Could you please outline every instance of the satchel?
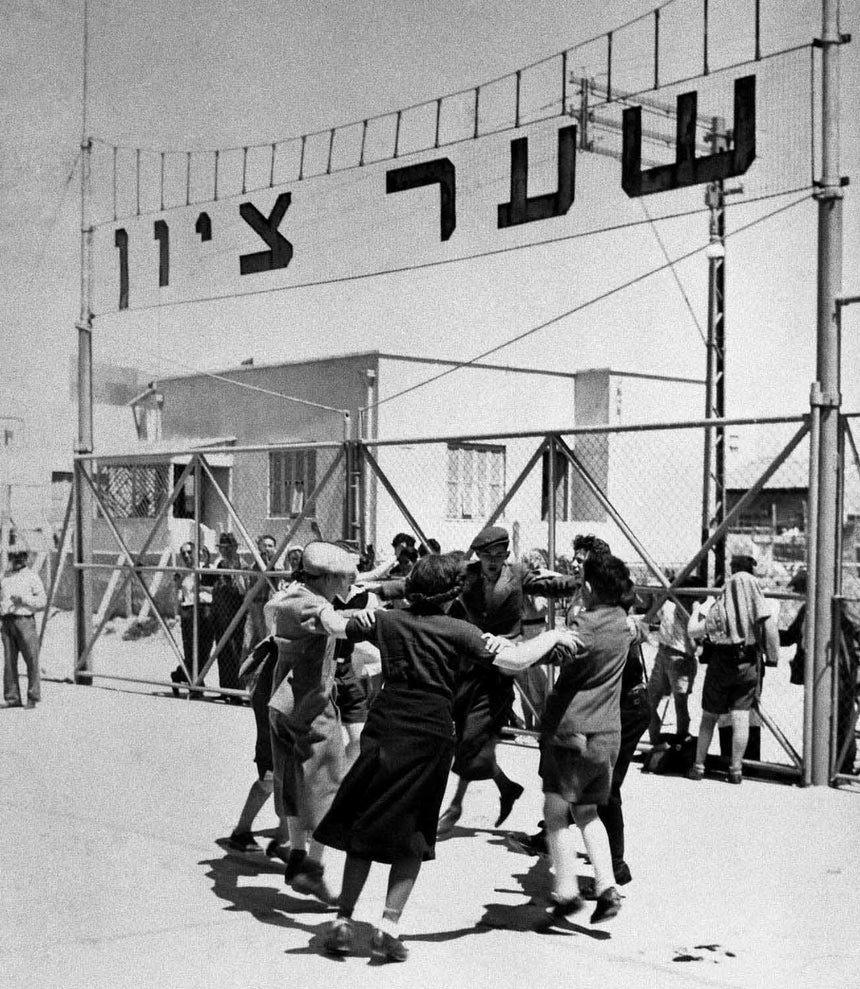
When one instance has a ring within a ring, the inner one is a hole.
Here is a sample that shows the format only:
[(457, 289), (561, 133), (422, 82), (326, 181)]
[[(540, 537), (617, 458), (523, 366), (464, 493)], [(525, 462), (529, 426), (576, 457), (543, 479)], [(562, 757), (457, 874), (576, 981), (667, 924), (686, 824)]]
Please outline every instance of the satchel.
[(250, 653), (240, 667), (238, 674), (240, 681), (249, 694), (253, 695), (267, 662), (273, 662), (277, 659), (278, 651), (277, 645), (273, 636), (268, 636), (259, 643)]

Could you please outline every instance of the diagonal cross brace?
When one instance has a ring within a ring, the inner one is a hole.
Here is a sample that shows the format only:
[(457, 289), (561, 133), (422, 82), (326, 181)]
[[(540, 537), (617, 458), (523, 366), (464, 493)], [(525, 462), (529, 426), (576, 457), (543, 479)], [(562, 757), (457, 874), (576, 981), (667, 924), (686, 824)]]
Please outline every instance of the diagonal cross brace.
[[(246, 593), (240, 606), (221, 637), (215, 645), (203, 669), (198, 671), (197, 684), (202, 685), (205, 677), (240, 622), (247, 612), (251, 602), (256, 594), (269, 579), (264, 569), (256, 578)], [(329, 468), (306, 500), (304, 507), (276, 548), (275, 559), (284, 551), (305, 518), (307, 507), (313, 504), (326, 487), (344, 456), (344, 447), (341, 447)], [(239, 526), (244, 538), (251, 544), (247, 534), (233, 507), (218, 485), (201, 455), (200, 462), (226, 507)], [(263, 561), (255, 554), (260, 566)]]
[[(173, 650), (184, 670), (184, 655), (177, 645), (170, 630), (157, 607), (148, 587), (137, 569), (137, 564), (110, 516), (88, 472), (84, 470), (82, 473), (93, 494), (95, 501), (101, 509), (106, 522), (124, 557), (132, 576), (138, 582)], [(92, 640), (88, 648), (88, 653), (92, 646)]]
[[(140, 563), (154, 539), (159, 526), (175, 501), (196, 461), (196, 454), (190, 459), (177, 480), (169, 497), (159, 510), (152, 522), (151, 530), (137, 556), (136, 564)], [(110, 608), (108, 605), (100, 622), (91, 637), (84, 653), (80, 658), (82, 662), (86, 660), (109, 619)], [(122, 582), (116, 587), (109, 603), (109, 606), (118, 594), (122, 593), (133, 575), (134, 563), (131, 568), (126, 570)], [(180, 660), (183, 670), (188, 674), (184, 662), (184, 655)], [(108, 518), (105, 508), (102, 504), (102, 510)]]
[(420, 526), (403, 501), (367, 447), (362, 447), (363, 455), (368, 464), (407, 521), (423, 544), (427, 545), (427, 539)]
[[(784, 449), (758, 479), (739, 500), (689, 562), (679, 571), (671, 585), (673, 590), (696, 569), (699, 563), (713, 547), (724, 537), (735, 520), (756, 497), (768, 481), (805, 437), (809, 431), (809, 422), (807, 418)], [(652, 611), (657, 609), (665, 598), (665, 593), (661, 598), (658, 593), (652, 606)]]
[(688, 620), (690, 615), (686, 605), (670, 591), (673, 586), (668, 580), (661, 569), (634, 534), (632, 530), (590, 474), (585, 466), (560, 435), (555, 441), (558, 447), (584, 480), (586, 484), (634, 548), (648, 568), (671, 597)]

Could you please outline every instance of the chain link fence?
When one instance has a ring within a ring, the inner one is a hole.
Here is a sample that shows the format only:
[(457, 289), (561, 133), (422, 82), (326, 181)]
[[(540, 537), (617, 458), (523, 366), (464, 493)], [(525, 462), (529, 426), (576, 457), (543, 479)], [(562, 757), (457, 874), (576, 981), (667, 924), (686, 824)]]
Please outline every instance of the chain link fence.
[[(804, 419), (710, 425), (711, 443), (726, 463), (722, 477), (704, 473), (706, 434), (702, 424), (580, 429), (563, 433), (421, 439), (396, 442), (292, 445), (188, 451), (153, 459), (131, 456), (95, 463), (91, 553), (75, 566), (67, 545), (55, 553), (52, 596), (44, 627), (42, 663), (47, 675), (71, 678), (76, 645), (72, 603), (75, 573), (88, 575), (94, 611), (79, 672), (185, 695), (204, 690), (234, 699), (244, 696), (237, 675), (240, 661), (261, 634), (262, 603), (289, 575), (288, 551), (313, 539), (344, 540), (363, 553), (367, 565), (390, 558), (392, 537), (403, 530), (438, 542), (442, 550), (467, 550), (474, 535), (489, 522), (505, 526), (510, 533), (512, 556), (567, 573), (571, 567), (573, 537), (592, 532), (629, 565), (645, 610), (653, 614), (671, 582), (690, 575), (695, 586), (678, 593), (682, 603), (719, 592), (715, 583), (733, 552), (751, 554), (783, 637), (782, 662), (762, 683), (760, 727), (748, 756), (799, 777), (804, 740), (804, 688), (792, 673), (800, 645), (789, 633), (805, 600), (802, 584), (809, 527), (809, 442)], [(846, 431), (842, 595), (849, 610), (860, 607), (856, 570), (860, 549), (854, 526), (860, 515), (860, 466), (849, 427)], [(835, 688), (834, 746), (846, 747), (837, 770), (853, 780), (857, 658), (840, 666)], [(702, 675), (698, 675), (690, 701), (693, 724), (699, 722)], [(546, 609), (546, 622), (563, 620), (565, 601)], [(275, 545), (272, 559), (264, 563), (259, 548), (265, 536)], [(662, 711), (666, 731), (673, 729), (672, 705)], [(643, 651), (649, 670), (656, 646), (648, 643)]]

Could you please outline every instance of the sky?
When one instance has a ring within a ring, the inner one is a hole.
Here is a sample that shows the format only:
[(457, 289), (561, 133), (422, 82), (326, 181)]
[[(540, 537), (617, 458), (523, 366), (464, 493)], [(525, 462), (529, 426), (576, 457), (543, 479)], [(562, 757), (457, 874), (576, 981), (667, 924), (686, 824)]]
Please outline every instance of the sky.
[[(270, 0), (90, 0), (86, 132), (109, 144), (175, 149), (213, 149), (269, 142), (363, 119), (490, 81), (649, 12), (653, 3), (538, 0), (481, 2), (465, 0), (287, 3)], [(707, 265), (701, 253), (595, 305), (592, 298), (706, 243), (708, 220), (701, 214), (691, 218), (539, 246), (497, 256), (245, 298), (96, 317), (93, 336), (94, 360), (139, 368), (146, 378), (229, 367), (252, 355), (257, 362), (309, 358), (368, 349), (465, 360), (542, 324), (551, 324), (492, 357), (499, 363), (569, 370), (597, 367), (694, 377), (704, 377)], [(0, 7), (0, 62), (4, 77), (0, 176), (4, 221), (0, 228), (5, 274), (0, 287), (5, 326), (0, 345), (0, 414), (49, 415), (69, 388), (69, 362), (76, 353), (75, 321), (80, 307), (78, 149), (83, 123), (82, 92), (83, 0), (5, 0)], [(734, 416), (803, 413), (815, 367), (816, 206), (810, 201), (729, 239), (727, 247), (727, 413)], [(408, 231), (366, 220), (342, 204), (363, 187), (348, 175), (341, 180), (307, 180), (294, 190), (293, 229), (329, 223), (329, 252), (317, 256), (317, 270), (336, 267), (339, 217), (343, 241), (376, 233), (368, 248), (409, 259), (420, 254)], [(577, 161), (577, 203), (570, 224), (606, 225), (614, 214), (642, 217), (643, 204), (622, 201), (617, 161), (586, 154)], [(457, 147), (459, 174), (486, 176), (486, 189), (466, 189), (458, 219), (464, 237), (477, 207), (491, 210), (504, 198), (507, 135)], [(782, 72), (759, 108), (762, 141), (778, 149), (801, 144), (810, 95)], [(787, 3), (762, 0), (768, 43), (783, 48), (820, 32), (820, 4), (810, 0)], [(842, 175), (858, 175), (860, 71), (856, 43), (842, 48)], [(860, 306), (844, 310), (844, 406), (859, 411)], [(844, 222), (844, 292), (860, 294), (858, 209), (848, 186)], [(789, 197), (728, 210), (729, 231), (791, 201)], [(673, 203), (646, 203), (655, 214), (700, 206), (703, 189), (674, 194)], [(770, 159), (771, 180), (750, 179), (764, 193), (790, 178), (794, 165)], [(663, 63), (688, 56), (682, 32), (672, 37), (669, 11)], [(841, 29), (860, 38), (858, 5), (845, 4)], [(115, 273), (96, 265), (96, 296), (111, 293)], [(752, 0), (723, 0), (727, 9), (748, 13)], [(303, 221), (300, 204), (310, 200), (318, 212)], [(744, 33), (721, 41), (751, 47)], [(259, 201), (264, 212), (272, 207), (273, 195)]]

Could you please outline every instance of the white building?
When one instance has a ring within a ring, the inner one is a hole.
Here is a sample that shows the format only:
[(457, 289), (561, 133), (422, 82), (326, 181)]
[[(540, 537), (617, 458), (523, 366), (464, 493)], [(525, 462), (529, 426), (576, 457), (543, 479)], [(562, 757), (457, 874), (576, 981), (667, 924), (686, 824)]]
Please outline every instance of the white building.
[[(699, 545), (701, 517), (702, 431), (611, 432), (604, 428), (702, 418), (704, 406), (703, 381), (596, 369), (573, 372), (425, 359), (371, 351), (310, 361), (251, 366), (153, 381), (131, 406), (148, 464), (138, 468), (137, 489), (166, 485), (187, 460), (181, 451), (216, 445), (220, 448), (213, 473), (250, 533), (282, 535), (337, 453), (337, 449), (231, 451), (243, 446), (364, 438), (384, 475), (427, 536), (436, 537), (445, 549), (464, 547), (519, 478), (546, 433), (560, 433), (617, 513), (658, 560), (685, 560)], [(636, 557), (606, 507), (562, 453), (556, 459), (557, 552), (569, 552), (570, 538), (579, 531), (603, 534), (622, 556)], [(499, 521), (512, 530), (516, 550), (547, 545), (548, 459), (544, 454), (518, 488)], [(367, 541), (386, 549), (394, 533), (409, 528), (397, 500), (370, 471), (367, 476), (361, 510)], [(327, 539), (350, 536), (343, 528), (346, 481), (340, 475), (308, 514)], [(204, 523), (213, 530), (234, 527), (228, 510), (208, 481), (201, 493)], [(158, 498), (138, 503), (130, 496), (111, 506), (118, 516), (138, 517), (137, 527), (156, 512)], [(134, 488), (128, 469), (114, 461), (109, 471), (122, 471), (127, 490)], [(190, 490), (171, 514), (188, 516)], [(570, 429), (602, 426), (604, 431), (571, 437)], [(173, 521), (164, 539), (175, 542), (180, 525)], [(313, 530), (306, 524), (299, 538), (311, 538)]]

